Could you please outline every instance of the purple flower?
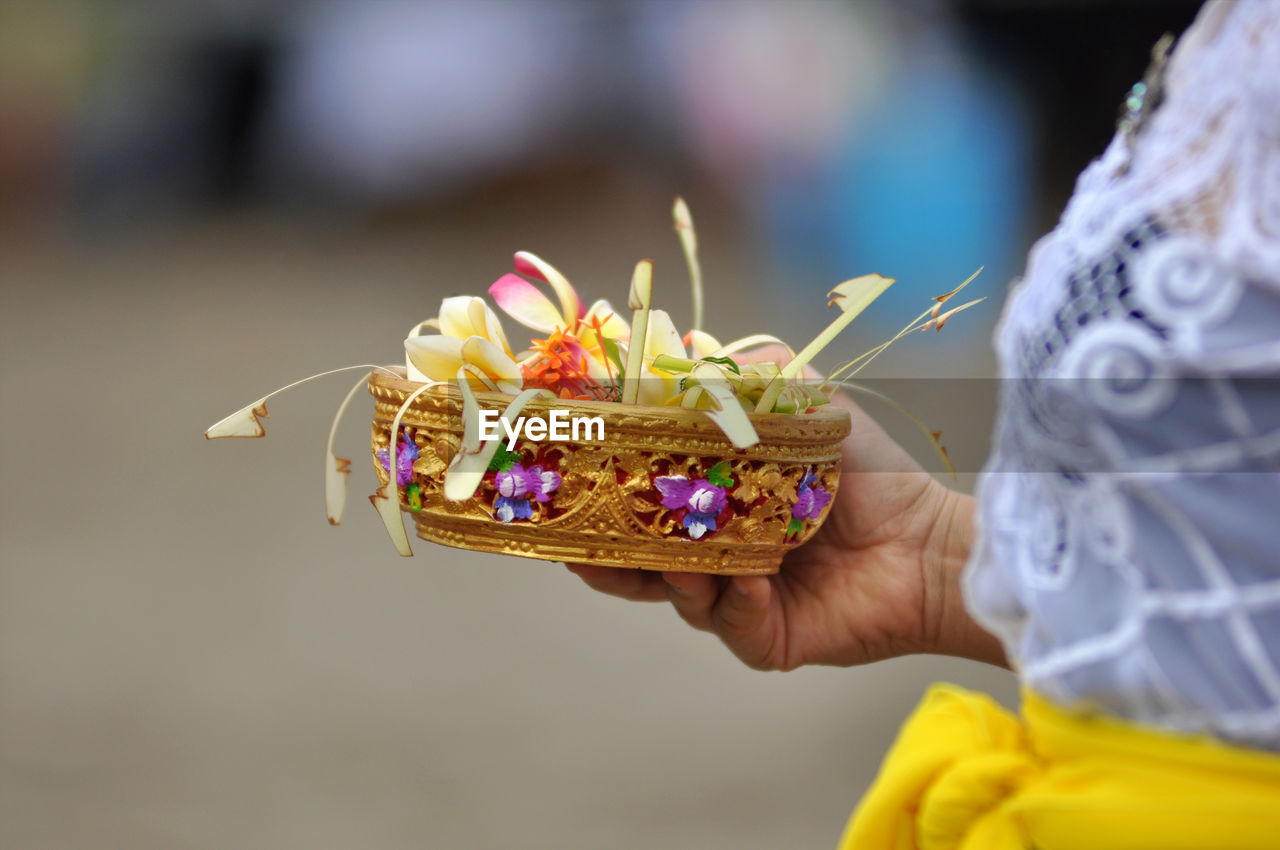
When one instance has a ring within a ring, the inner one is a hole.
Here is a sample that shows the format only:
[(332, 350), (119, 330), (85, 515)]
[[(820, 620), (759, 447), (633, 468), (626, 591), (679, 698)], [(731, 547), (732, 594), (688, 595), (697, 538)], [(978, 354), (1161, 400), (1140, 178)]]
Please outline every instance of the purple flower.
[(818, 483), (816, 475), (811, 468), (806, 471), (800, 482), (797, 495), (797, 502), (792, 511), (792, 518), (800, 520), (815, 519), (831, 500), (831, 494)]
[(562, 478), (557, 472), (550, 470), (544, 470), (539, 464), (529, 468), (528, 475), (531, 484), (530, 488), (536, 500), (545, 503), (561, 484)]
[[(419, 450), (415, 442), (403, 434), (396, 450), (396, 465), (397, 469), (396, 480), (398, 486), (407, 485), (412, 479), (412, 467), (414, 462), (419, 456)], [(376, 453), (384, 469), (390, 472), (390, 461), (388, 449), (382, 449)]]
[(559, 487), (562, 480), (559, 474), (550, 470), (545, 470), (539, 465), (530, 466), (527, 470), (521, 463), (515, 463), (508, 469), (498, 473), (495, 480), (495, 485), (501, 497), (511, 499), (521, 498), (531, 494), (538, 502), (546, 502)]
[(724, 508), (728, 500), (723, 487), (710, 484), (706, 479), (691, 480), (682, 474), (656, 477), (654, 484), (662, 496), (661, 504), (671, 510), (684, 509), (688, 511), (682, 524), (692, 538), (699, 539), (707, 531), (716, 531), (715, 518)]
[(495, 479), (495, 486), (501, 498), (512, 499), (523, 497), (529, 490), (528, 475), (521, 464), (515, 464), (507, 470), (498, 472)]
[(725, 488), (709, 484), (705, 479), (693, 480), (681, 475), (659, 476), (654, 482), (662, 497), (662, 506), (672, 509), (686, 508), (697, 513), (717, 515), (726, 505)]
[(532, 504), (528, 497), (532, 495), (538, 502), (546, 502), (559, 487), (562, 480), (560, 474), (537, 465), (527, 468), (517, 462), (507, 469), (496, 473), (495, 486), (499, 494), (495, 502), (495, 513), (502, 522), (510, 522), (516, 519), (529, 519), (532, 514)]
[(714, 514), (703, 514), (690, 512), (685, 515), (682, 524), (692, 539), (700, 539), (708, 531), (713, 531), (717, 530)]
[(496, 515), (501, 522), (511, 522), (516, 519), (529, 519), (532, 514), (532, 503), (526, 499), (516, 499), (500, 496), (495, 501)]

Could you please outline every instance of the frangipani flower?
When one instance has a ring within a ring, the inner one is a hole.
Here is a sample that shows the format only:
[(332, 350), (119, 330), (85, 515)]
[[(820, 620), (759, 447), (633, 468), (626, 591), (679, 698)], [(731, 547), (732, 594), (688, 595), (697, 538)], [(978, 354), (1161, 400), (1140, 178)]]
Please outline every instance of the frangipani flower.
[(506, 273), (490, 286), (489, 292), (501, 309), (521, 324), (547, 334), (547, 338), (532, 340), (533, 347), (521, 361), (526, 386), (544, 387), (567, 399), (612, 399), (617, 397), (617, 383), (607, 346), (629, 339), (630, 328), (607, 301), (599, 300), (586, 309), (575, 289), (557, 269), (530, 252), (518, 252), (514, 259), (515, 271), (552, 286), (559, 302), (559, 307), (538, 288), (518, 274)]
[(457, 379), (459, 369), (467, 367), (468, 382), (474, 387), (496, 390), (512, 395), (520, 392), (523, 381), (519, 365), (491, 340), (478, 336), (471, 336), (464, 340), (442, 335), (425, 335), (406, 338), (404, 342), (407, 357), (408, 379), (416, 381), (449, 382)]
[(722, 348), (721, 344), (715, 337), (701, 330), (691, 330), (685, 337), (683, 341), (689, 348), (691, 358), (700, 359), (714, 355)]
[(652, 405), (662, 405), (680, 392), (680, 374), (654, 367), (653, 362), (656, 357), (664, 356), (686, 358), (686, 350), (679, 333), (667, 311), (652, 308), (649, 312), (648, 327), (645, 342), (645, 373), (640, 381), (638, 403)]
[(515, 271), (550, 285), (558, 297), (559, 307), (539, 289), (517, 274), (509, 273), (502, 276), (490, 286), (489, 292), (501, 309), (518, 322), (530, 328), (550, 334), (557, 329), (583, 337), (586, 330), (598, 323), (604, 335), (613, 340), (626, 341), (629, 335), (629, 326), (605, 300), (598, 300), (587, 309), (572, 285), (557, 269), (530, 252), (517, 252), (514, 259)]
[(438, 328), (442, 334), (464, 340), (472, 336), (479, 336), (488, 339), (498, 345), (508, 356), (512, 356), (512, 351), (508, 343), (498, 316), (482, 298), (471, 296), (456, 296), (443, 299), (438, 320)]
[(557, 328), (568, 331), (576, 329), (580, 316), (576, 311), (580, 304), (574, 292), (573, 314), (568, 316), (535, 286), (516, 274), (506, 273), (489, 286), (489, 293), (500, 308), (519, 323), (536, 330), (551, 334)]
[(442, 333), (433, 335), (412, 335), (405, 340), (407, 376), (411, 380), (444, 382), (456, 380), (459, 369), (466, 365), (469, 382), (477, 388), (497, 389), (510, 394), (519, 392), (523, 380), (496, 313), (480, 297), (458, 296), (443, 299), (438, 319), (427, 321), (424, 325), (437, 327)]
[(599, 330), (607, 338), (623, 342), (629, 341), (630, 329), (626, 321), (620, 317), (608, 301), (604, 299), (598, 299), (588, 309), (579, 327), (585, 334), (587, 326), (594, 328), (594, 320), (598, 320), (600, 326)]

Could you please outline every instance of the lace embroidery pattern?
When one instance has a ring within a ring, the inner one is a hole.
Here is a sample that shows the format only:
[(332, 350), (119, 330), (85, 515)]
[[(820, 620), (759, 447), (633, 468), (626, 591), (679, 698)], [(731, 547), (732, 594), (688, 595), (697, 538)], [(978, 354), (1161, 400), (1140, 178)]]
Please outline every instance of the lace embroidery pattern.
[(1255, 746), (1280, 747), (1280, 3), (1244, 0), (1209, 4), (1181, 40), (1168, 65), (1163, 104), (1133, 133), (1119, 133), (1102, 157), (1083, 173), (1060, 223), (1032, 252), (1025, 278), (1011, 296), (996, 339), (1004, 387), (991, 460), (979, 483), (980, 537), (965, 580), (968, 603), (975, 616), (1001, 636), (1026, 682), (1062, 703), (1089, 703), (1115, 714), (1177, 730), (1204, 731)]

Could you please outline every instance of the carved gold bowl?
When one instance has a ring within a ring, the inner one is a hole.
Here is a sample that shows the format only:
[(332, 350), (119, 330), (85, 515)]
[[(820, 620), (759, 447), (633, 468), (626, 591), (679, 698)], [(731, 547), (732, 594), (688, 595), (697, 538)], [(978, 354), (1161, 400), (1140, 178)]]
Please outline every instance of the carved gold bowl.
[[(418, 449), (410, 483), (398, 488), (401, 509), (411, 515), (420, 538), (452, 547), (548, 560), (656, 570), (733, 574), (774, 574), (786, 552), (809, 539), (826, 518), (830, 503), (807, 514), (800, 496), (822, 491), (824, 500), (834, 495), (839, 484), (841, 443), (851, 430), (848, 412), (828, 406), (805, 415), (767, 414), (750, 416), (761, 441), (748, 449), (736, 449), (701, 410), (536, 398), (521, 411), (525, 419), (546, 418), (552, 409), (605, 419), (604, 441), (519, 440), (514, 447), (522, 470), (534, 467), (556, 473), (558, 484), (545, 500), (516, 506), (528, 515), (510, 519), (511, 510), (499, 511), (498, 472), (488, 472), (472, 499), (454, 502), (445, 498), (442, 478), (460, 444), (462, 399), (456, 386), (427, 389), (407, 408), (401, 420), (401, 440), (410, 439)], [(656, 481), (674, 476), (723, 484), (724, 506), (713, 518), (714, 529), (686, 526), (689, 510), (666, 507)], [(372, 426), (373, 465), (384, 484), (389, 475), (377, 453), (387, 448), (395, 413), (420, 384), (373, 374), (368, 383), (375, 402)], [(476, 393), (481, 408), (502, 411), (511, 398), (498, 393)]]

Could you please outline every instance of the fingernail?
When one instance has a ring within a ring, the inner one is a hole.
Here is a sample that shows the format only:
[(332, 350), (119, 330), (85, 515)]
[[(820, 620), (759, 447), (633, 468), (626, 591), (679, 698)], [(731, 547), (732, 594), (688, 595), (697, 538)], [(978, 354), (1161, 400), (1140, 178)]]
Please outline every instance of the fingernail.
[(749, 590), (742, 582), (735, 578), (732, 583), (732, 590), (738, 595), (744, 597), (749, 596)]

